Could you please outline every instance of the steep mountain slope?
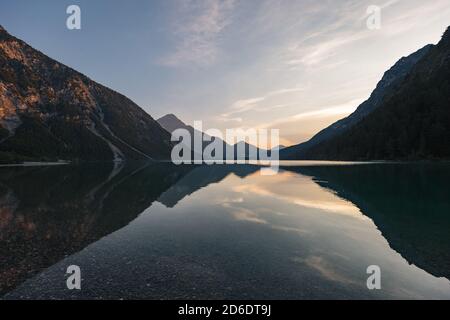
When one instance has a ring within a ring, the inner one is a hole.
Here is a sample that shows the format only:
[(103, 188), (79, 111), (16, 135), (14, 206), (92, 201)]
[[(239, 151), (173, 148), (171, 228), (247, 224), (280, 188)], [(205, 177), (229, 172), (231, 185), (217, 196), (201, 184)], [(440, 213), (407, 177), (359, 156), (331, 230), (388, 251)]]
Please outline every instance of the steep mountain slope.
[(358, 123), (382, 104), (384, 98), (389, 91), (398, 84), (402, 82), (411, 71), (416, 64), (429, 52), (433, 45), (427, 45), (409, 56), (401, 58), (395, 65), (386, 72), (369, 98), (358, 107), (356, 111), (349, 116), (333, 124), (321, 131), (307, 142), (286, 149), (281, 152), (281, 158), (292, 159), (296, 159), (304, 157), (306, 152), (311, 148), (323, 142), (339, 135), (348, 130)]
[(57, 159), (80, 160), (157, 159), (170, 158), (170, 135), (150, 116), (128, 98), (91, 80), (80, 73), (50, 58), (9, 34), (0, 25), (0, 162), (14, 162), (26, 160), (53, 160)]
[(302, 157), (308, 159), (362, 160), (407, 159), (413, 160), (422, 159), (450, 159), (450, 28), (448, 28), (439, 44), (429, 50), (426, 54), (413, 68), (403, 81), (391, 88), (384, 98), (380, 106), (352, 128), (344, 133), (310, 148)]

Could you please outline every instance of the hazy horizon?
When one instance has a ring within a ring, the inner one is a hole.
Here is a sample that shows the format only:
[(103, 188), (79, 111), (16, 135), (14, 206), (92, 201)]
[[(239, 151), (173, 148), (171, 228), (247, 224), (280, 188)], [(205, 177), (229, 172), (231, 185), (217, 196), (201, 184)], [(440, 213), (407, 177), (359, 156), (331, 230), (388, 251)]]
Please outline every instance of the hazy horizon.
[[(241, 127), (268, 128), (279, 128), (283, 146), (305, 141), (321, 129), (352, 112), (362, 102), (368, 98), (385, 71), (403, 56), (408, 55), (430, 43), (437, 43), (450, 21), (450, 7), (447, 0), (436, 0), (423, 3), (417, 0), (353, 1), (290, 1), (282, 0), (248, 1), (226, 0), (192, 1), (173, 0), (169, 1), (137, 1), (132, 4), (115, 1), (41, 1), (37, 8), (25, 0), (0, 4), (0, 23), (12, 34), (53, 58), (85, 74), (91, 78), (129, 97), (156, 119), (171, 112), (190, 125), (195, 120), (202, 120), (206, 126), (221, 129)], [(65, 25), (67, 7), (70, 3), (79, 5), (82, 13), (82, 30), (68, 30)], [(366, 26), (368, 5), (379, 5), (382, 9), (381, 30), (369, 30)]]

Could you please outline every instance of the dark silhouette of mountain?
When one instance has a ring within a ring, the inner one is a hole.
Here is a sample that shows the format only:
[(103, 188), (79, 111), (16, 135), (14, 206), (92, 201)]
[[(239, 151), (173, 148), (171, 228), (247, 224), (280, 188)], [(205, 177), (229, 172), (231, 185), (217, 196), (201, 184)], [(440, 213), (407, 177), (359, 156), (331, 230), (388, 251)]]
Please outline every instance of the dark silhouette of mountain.
[(126, 226), (153, 203), (158, 197), (191, 170), (193, 166), (177, 166), (166, 163), (133, 162), (129, 164), (85, 164), (81, 166), (21, 167), (0, 170), (0, 261), (0, 297), (27, 279), (32, 277), (40, 271), (77, 252), (107, 235)]
[(203, 165), (197, 167), (188, 173), (181, 179), (177, 183), (172, 186), (159, 197), (158, 201), (165, 205), (166, 207), (171, 208), (175, 207), (179, 201), (203, 188), (215, 183), (219, 183), (220, 182), (231, 174), (234, 174), (240, 178), (244, 178), (254, 173), (261, 168), (257, 166), (245, 165), (217, 165), (211, 166), (207, 165)]
[(385, 98), (381, 107), (369, 115), (352, 129), (337, 137), (312, 148), (308, 153), (307, 157), (335, 159), (360, 160), (383, 159), (450, 159), (450, 58), (450, 40), (447, 32), (438, 45), (432, 48), (418, 63), (404, 81), (391, 90)]
[(386, 72), (369, 98), (358, 107), (356, 111), (347, 117), (334, 123), (321, 131), (308, 141), (304, 143), (287, 148), (282, 151), (280, 155), (282, 159), (301, 159), (306, 158), (307, 151), (313, 147), (321, 143), (331, 139), (349, 130), (362, 120), (372, 112), (382, 105), (383, 99), (390, 90), (403, 81), (417, 63), (429, 52), (433, 45), (428, 45), (408, 56), (401, 58), (395, 65)]
[(273, 148), (272, 149), (272, 150), (276, 150), (280, 151), (287, 148), (285, 147), (287, 146), (281, 145), (279, 145)]
[(54, 160), (58, 159), (73, 160), (164, 159), (169, 159), (171, 150), (170, 135), (147, 113), (126, 97), (93, 81), (82, 74), (50, 58), (9, 34), (0, 26), (0, 162), (15, 162), (27, 160)]
[(85, 164), (78, 166), (19, 167), (0, 170), (0, 261), (0, 297), (44, 269), (77, 252), (100, 239), (124, 227), (136, 218), (156, 200), (169, 207), (173, 207), (184, 198), (211, 184), (218, 183), (231, 174), (244, 178), (260, 169), (256, 166), (225, 165), (221, 166), (178, 166), (168, 163), (133, 162), (129, 163)]
[(450, 180), (450, 173), (448, 164), (400, 164), (336, 166), (282, 167), (284, 169), (313, 177), (316, 183), (341, 197), (350, 201), (358, 207), (363, 214), (371, 218), (388, 242), (391, 247), (410, 263), (437, 277), (450, 278), (450, 189), (448, 185)]
[[(186, 147), (186, 150), (189, 150), (191, 154), (191, 159), (193, 160), (197, 158), (200, 159), (203, 157), (203, 151), (210, 143), (214, 141), (218, 141), (225, 146), (223, 150), (227, 150), (226, 149), (228, 145), (222, 140), (216, 137), (211, 137), (202, 132), (195, 129), (191, 126), (186, 124), (175, 116), (174, 114), (169, 114), (164, 116), (156, 121), (166, 130), (171, 133), (178, 129), (183, 129), (187, 130), (190, 134), (191, 140), (190, 144), (183, 140), (181, 143)], [(200, 153), (195, 150), (195, 145), (194, 138), (196, 135), (200, 136), (202, 140), (202, 148)], [(203, 141), (207, 139), (209, 141)]]
[[(223, 144), (223, 158), (226, 159), (226, 155), (234, 152), (234, 160), (238, 159), (237, 155), (240, 147), (245, 152), (245, 156), (243, 158), (239, 158), (239, 160), (254, 159), (251, 155), (256, 154), (259, 160), (259, 149), (255, 146), (243, 141), (239, 142), (232, 146), (221, 139), (217, 137), (212, 137), (204, 133), (197, 130), (191, 126), (186, 124), (178, 118), (173, 114), (169, 114), (164, 116), (157, 120), (160, 125), (169, 132), (171, 133), (178, 129), (185, 129), (190, 133), (191, 137), (191, 145), (187, 145), (185, 146), (191, 150), (192, 159), (194, 159), (195, 150), (194, 149), (194, 137), (195, 133), (202, 137), (205, 141), (202, 142), (203, 150), (209, 145), (213, 142), (218, 142)], [(207, 160), (212, 160), (210, 159), (204, 159)]]
[(187, 130), (193, 134), (195, 129), (191, 126), (186, 124), (179, 119), (173, 114), (168, 114), (158, 119), (157, 120), (158, 123), (165, 129), (170, 133), (171, 133), (177, 129), (178, 129), (182, 128)]

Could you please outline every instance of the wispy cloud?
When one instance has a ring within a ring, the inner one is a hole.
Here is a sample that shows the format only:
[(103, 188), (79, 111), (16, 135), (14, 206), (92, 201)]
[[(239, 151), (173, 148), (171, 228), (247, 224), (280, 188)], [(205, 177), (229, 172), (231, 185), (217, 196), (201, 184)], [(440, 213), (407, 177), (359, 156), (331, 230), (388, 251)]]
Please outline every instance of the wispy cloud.
[[(310, 137), (324, 127), (352, 112), (362, 99), (352, 100), (361, 97), (368, 97), (383, 73), (399, 59), (426, 44), (437, 40), (450, 16), (450, 8), (447, 0), (422, 1), (418, 0), (345, 0), (339, 1), (283, 0), (240, 1), (236, 0), (170, 0), (180, 1), (171, 31), (164, 43), (169, 39), (171, 51), (164, 47), (165, 56), (161, 63), (167, 66), (194, 66), (199, 73), (187, 78), (182, 68), (175, 68), (169, 72), (180, 72), (180, 80), (170, 77), (174, 89), (161, 99), (173, 100), (170, 105), (188, 106), (210, 122), (212, 126), (223, 129), (234, 126), (268, 127), (281, 129), (281, 137), (294, 142), (299, 142)], [(382, 10), (381, 30), (368, 30), (366, 23), (368, 17), (367, 8), (371, 5), (378, 5)], [(214, 74), (211, 69), (204, 66), (214, 66)], [(308, 87), (295, 87), (298, 83)]]
[(206, 0), (202, 1), (188, 0), (180, 0), (177, 17), (173, 32), (177, 42), (174, 50), (161, 60), (162, 64), (168, 66), (192, 65), (203, 66), (207, 66), (213, 64), (216, 60), (219, 54), (219, 36), (230, 23), (233, 9), (235, 4), (235, 0)]
[[(422, 28), (437, 20), (442, 19), (442, 17), (449, 17), (450, 7), (448, 0), (435, 0), (433, 1), (425, 2), (411, 7), (409, 10), (405, 10), (401, 13), (395, 16), (387, 23), (384, 24), (385, 28), (383, 30), (387, 36), (393, 36), (409, 32), (415, 28)], [(427, 17), (426, 19), (422, 17)]]
[[(368, 30), (365, 25), (368, 17), (366, 10), (370, 2), (364, 1), (351, 1), (345, 2), (340, 6), (333, 23), (323, 27), (319, 31), (313, 32), (300, 39), (295, 40), (286, 47), (284, 60), (290, 70), (296, 70), (296, 66), (317, 67), (327, 65), (326, 61), (337, 56), (340, 50), (346, 50), (357, 43), (365, 40), (369, 40), (381, 34), (388, 34), (399, 33), (405, 32), (415, 25), (404, 22), (406, 16), (407, 19), (416, 14), (417, 10), (408, 8), (405, 13), (394, 19), (386, 17), (387, 9), (399, 4), (401, 0), (388, 0), (379, 5), (383, 12), (383, 25), (382, 32), (378, 33)], [(441, 0), (437, 0), (436, 4), (432, 6), (427, 4), (419, 11), (429, 10), (430, 15), (436, 12), (436, 9), (443, 10)], [(336, 66), (336, 61), (330, 61), (329, 66)], [(358, 19), (358, 11), (360, 14)]]
[(262, 124), (258, 127), (265, 128), (275, 128), (279, 127), (283, 124), (301, 121), (304, 120), (311, 120), (316, 118), (327, 117), (334, 115), (347, 115), (355, 111), (356, 107), (362, 103), (365, 99), (353, 99), (353, 100), (337, 105), (321, 108), (316, 110), (308, 111), (300, 113), (284, 118), (278, 119), (272, 122)]
[[(295, 40), (288, 44), (285, 56), (285, 63), (291, 68), (296, 65), (313, 66), (321, 65), (325, 61), (330, 58), (334, 57), (339, 50), (354, 43), (370, 37), (374, 35), (365, 28), (363, 19), (358, 19), (358, 12), (365, 13), (367, 5), (360, 1), (348, 1), (336, 5), (336, 13), (331, 23), (323, 26), (318, 30), (310, 30), (303, 38)], [(322, 7), (316, 14), (317, 16), (326, 14), (325, 7)], [(399, 0), (393, 0), (385, 5), (389, 6), (392, 5)], [(367, 15), (362, 18), (365, 20)]]
[(289, 106), (289, 104), (277, 104), (272, 106), (266, 107), (268, 106), (261, 107), (260, 104), (270, 98), (282, 95), (304, 91), (306, 89), (303, 87), (295, 87), (291, 88), (284, 88), (271, 91), (266, 94), (262, 96), (251, 98), (239, 100), (233, 103), (229, 109), (229, 111), (221, 115), (224, 121), (228, 121), (231, 116), (241, 113), (253, 110), (258, 111), (267, 111), (281, 108)]
[(359, 104), (364, 100), (360, 99), (355, 99), (343, 104), (322, 109), (306, 112), (301, 113), (297, 114), (292, 117), (292, 121), (295, 121), (301, 119), (317, 117), (333, 115), (342, 114), (348, 114), (354, 111)]
[(338, 36), (334, 36), (333, 38), (310, 46), (302, 45), (291, 47), (288, 54), (293, 57), (285, 62), (290, 66), (301, 64), (308, 66), (316, 65), (335, 55), (338, 49), (344, 46), (366, 38), (369, 34), (365, 32), (360, 32), (356, 33), (344, 33)]

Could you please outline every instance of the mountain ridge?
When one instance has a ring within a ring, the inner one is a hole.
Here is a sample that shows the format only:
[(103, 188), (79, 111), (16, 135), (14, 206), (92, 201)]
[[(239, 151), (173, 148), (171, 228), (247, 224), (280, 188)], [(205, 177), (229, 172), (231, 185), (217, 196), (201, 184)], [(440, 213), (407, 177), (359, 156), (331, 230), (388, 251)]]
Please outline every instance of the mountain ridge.
[[(235, 157), (233, 158), (236, 160), (244, 160), (242, 159), (238, 159), (237, 154), (239, 146), (243, 146), (244, 151), (245, 149), (245, 159), (249, 159), (250, 155), (256, 152), (259, 160), (259, 148), (244, 141), (240, 141), (233, 145), (229, 144), (222, 139), (218, 137), (212, 137), (203, 132), (199, 131), (191, 126), (186, 124), (175, 115), (171, 113), (163, 116), (156, 120), (160, 125), (170, 133), (178, 129), (186, 129), (190, 134), (192, 138), (191, 145), (186, 147), (190, 148), (193, 155), (195, 154), (194, 145), (193, 139), (196, 132), (200, 134), (204, 140), (208, 140), (202, 142), (203, 151), (212, 141), (221, 141), (223, 144), (223, 158), (226, 159), (227, 152), (234, 152)], [(207, 160), (213, 160), (211, 159), (204, 159)]]
[(194, 130), (195, 129), (191, 126), (186, 124), (175, 115), (172, 113), (164, 115), (156, 120), (162, 127), (170, 133), (180, 128), (185, 128), (189, 130), (190, 129)]
[(284, 149), (281, 153), (281, 158), (293, 159), (299, 157), (309, 149), (320, 143), (332, 138), (348, 130), (355, 125), (365, 117), (379, 107), (382, 102), (384, 97), (391, 88), (403, 80), (413, 68), (434, 45), (428, 44), (410, 55), (400, 58), (393, 66), (386, 71), (369, 98), (359, 105), (355, 112), (323, 129), (309, 140), (303, 143)]
[(99, 160), (103, 161), (137, 159), (169, 159), (171, 145), (170, 136), (149, 114), (124, 95), (96, 82), (79, 72), (51, 58), (11, 35), (1, 26), (0, 31), (0, 161), (11, 162), (65, 159), (66, 160)]
[(314, 146), (302, 155), (303, 159), (328, 160), (441, 160), (450, 159), (450, 28), (447, 28), (440, 42), (429, 50), (413, 67), (406, 77), (387, 92), (380, 106), (349, 130), (331, 139)]

